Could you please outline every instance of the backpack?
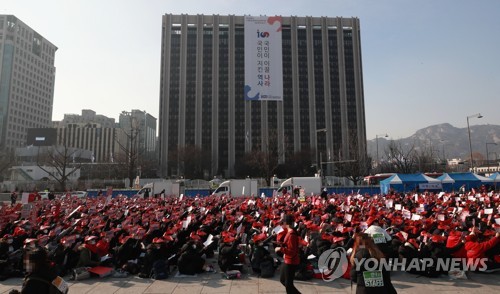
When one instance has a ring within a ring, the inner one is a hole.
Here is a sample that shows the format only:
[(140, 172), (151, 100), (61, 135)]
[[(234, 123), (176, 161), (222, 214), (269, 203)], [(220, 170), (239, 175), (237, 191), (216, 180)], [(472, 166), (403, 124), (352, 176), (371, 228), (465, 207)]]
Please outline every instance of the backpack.
[(271, 278), (273, 277), (275, 272), (274, 263), (273, 259), (269, 256), (267, 257), (269, 258), (265, 258), (261, 261), (260, 266), (260, 276), (263, 278)]
[(314, 268), (312, 264), (311, 263), (307, 263), (307, 264), (298, 270), (295, 274), (295, 279), (304, 281), (312, 279), (314, 276)]
[[(67, 294), (68, 292), (68, 286), (66, 282), (60, 277), (58, 276), (52, 283), (44, 279), (37, 277), (28, 277), (26, 281), (24, 282), (26, 283), (31, 280), (37, 281), (49, 285), (49, 294)], [(55, 285), (59, 285), (59, 288)]]
[(168, 273), (168, 268), (167, 263), (163, 260), (158, 260), (153, 263), (153, 264), (150, 276), (153, 279), (158, 280), (162, 280), (168, 278), (169, 274)]

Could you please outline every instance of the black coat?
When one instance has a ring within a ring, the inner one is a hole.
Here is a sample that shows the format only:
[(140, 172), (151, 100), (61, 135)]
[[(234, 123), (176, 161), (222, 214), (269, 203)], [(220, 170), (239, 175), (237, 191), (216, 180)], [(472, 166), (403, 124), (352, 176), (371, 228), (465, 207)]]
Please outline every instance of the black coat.
[(221, 270), (224, 272), (231, 269), (236, 264), (240, 263), (239, 256), (239, 250), (237, 246), (238, 246), (239, 242), (235, 241), (231, 244), (224, 244), (220, 249), (219, 253), (218, 264)]
[(50, 289), (55, 286), (51, 285), (52, 281), (58, 276), (50, 268), (46, 268), (46, 269), (35, 272), (28, 275), (25, 279), (21, 292), (23, 294), (46, 294), (50, 293)]
[[(394, 287), (391, 282), (390, 273), (382, 269), (383, 286), (379, 287), (365, 287), (365, 282), (363, 274), (366, 270), (365, 263), (362, 263), (359, 271), (356, 270), (356, 264), (353, 265), (351, 269), (350, 276), (353, 283), (357, 283), (356, 292), (358, 294), (390, 294), (397, 293)], [(369, 252), (366, 248), (361, 248), (356, 251), (355, 255), (355, 259), (359, 261), (363, 259), (363, 258), (368, 259), (371, 257)]]

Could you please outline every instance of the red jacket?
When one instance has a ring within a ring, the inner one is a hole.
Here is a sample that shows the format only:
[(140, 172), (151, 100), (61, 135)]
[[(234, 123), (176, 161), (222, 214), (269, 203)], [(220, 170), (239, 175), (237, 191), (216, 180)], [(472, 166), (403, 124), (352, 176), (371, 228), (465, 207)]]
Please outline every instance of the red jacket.
[[(461, 241), (461, 234), (450, 234), (448, 237), (446, 245), (447, 248), (453, 248), (458, 245)], [(467, 251), (465, 248), (465, 246), (463, 246), (458, 250), (456, 251), (451, 254), (453, 257), (460, 258), (466, 258), (467, 256)]]
[(465, 248), (467, 251), (467, 255), (468, 261), (469, 263), (474, 262), (475, 259), (481, 258), (485, 258), (485, 252), (490, 249), (497, 245), (500, 240), (500, 239), (496, 237), (492, 237), (489, 241), (481, 242), (481, 243), (477, 241), (469, 241), (465, 243)]
[(287, 264), (297, 265), (300, 263), (299, 250), (299, 241), (297, 233), (293, 229), (289, 229), (285, 237), (281, 250), (284, 254), (284, 262)]
[(97, 252), (100, 257), (102, 257), (108, 254), (109, 252), (109, 244), (108, 242), (103, 240), (99, 240), (96, 245), (97, 248)]

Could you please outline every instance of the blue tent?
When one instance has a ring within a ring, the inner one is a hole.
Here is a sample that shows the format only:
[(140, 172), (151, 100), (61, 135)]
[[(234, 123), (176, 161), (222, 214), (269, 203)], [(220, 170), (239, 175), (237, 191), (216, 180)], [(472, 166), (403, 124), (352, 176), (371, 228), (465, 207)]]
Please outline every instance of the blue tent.
[(473, 188), (477, 188), (484, 184), (489, 184), (494, 183), (492, 179), (475, 174), (473, 173), (468, 172), (464, 173), (445, 173), (441, 176), (436, 178), (442, 182), (443, 190), (448, 192), (456, 190), (459, 190), (462, 185), (465, 185), (466, 191)]
[(391, 188), (395, 191), (400, 192), (405, 192), (419, 190), (441, 190), (441, 181), (427, 176), (423, 174), (396, 174), (380, 182), (380, 186), (381, 194), (387, 194)]

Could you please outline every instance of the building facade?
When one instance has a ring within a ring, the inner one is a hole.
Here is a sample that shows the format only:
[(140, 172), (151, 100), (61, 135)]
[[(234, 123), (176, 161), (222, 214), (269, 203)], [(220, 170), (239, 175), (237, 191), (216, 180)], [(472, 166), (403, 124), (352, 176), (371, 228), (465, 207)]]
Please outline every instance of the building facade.
[(114, 118), (110, 118), (106, 116), (97, 114), (95, 111), (88, 109), (83, 109), (81, 115), (77, 114), (65, 114), (62, 121), (54, 121), (54, 127), (60, 127), (79, 126), (94, 125), (98, 125), (105, 128), (113, 128), (117, 127), (117, 125)]
[[(89, 154), (89, 162), (102, 163), (114, 163), (123, 152), (119, 144), (125, 145), (126, 139), (126, 135), (121, 128), (105, 128), (95, 124), (79, 126), (80, 125), (71, 124), (66, 127), (48, 128), (33, 128), (27, 129), (29, 147), (33, 146), (64, 146), (70, 148), (77, 148), (83, 150)], [(44, 143), (40, 143), (42, 138)]]
[(13, 15), (0, 15), (0, 149), (6, 148), (11, 151), (26, 144), (26, 128), (51, 127), (55, 77), (56, 70), (54, 64), (55, 54), (57, 47)]
[(178, 150), (192, 145), (208, 153), (211, 160), (210, 175), (222, 174), (227, 177), (235, 176), (235, 165), (246, 153), (256, 149), (264, 149), (272, 142), (277, 142), (281, 163), (286, 163), (288, 156), (302, 150), (312, 150), (316, 155), (312, 162), (323, 155), (324, 160), (332, 162), (352, 159), (366, 153), (366, 134), (359, 19), (354, 18), (302, 17), (282, 17), (282, 30), (283, 101), (244, 101), (245, 70), (244, 65), (244, 16), (194, 15), (177, 15), (165, 14), (162, 21), (162, 39), (159, 126), (159, 156), (162, 176), (181, 175), (180, 165), (172, 156)]
[(135, 132), (137, 133), (137, 139), (138, 149), (141, 154), (149, 158), (156, 158), (156, 129), (157, 119), (150, 114), (145, 111), (134, 109), (129, 112), (124, 111), (120, 114), (119, 119), (119, 126), (130, 133)]

